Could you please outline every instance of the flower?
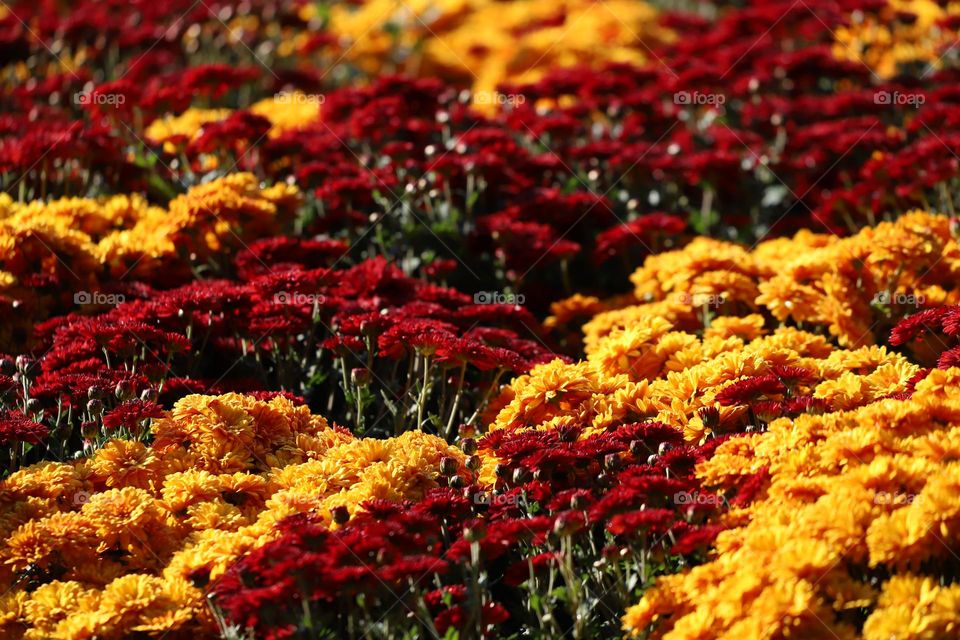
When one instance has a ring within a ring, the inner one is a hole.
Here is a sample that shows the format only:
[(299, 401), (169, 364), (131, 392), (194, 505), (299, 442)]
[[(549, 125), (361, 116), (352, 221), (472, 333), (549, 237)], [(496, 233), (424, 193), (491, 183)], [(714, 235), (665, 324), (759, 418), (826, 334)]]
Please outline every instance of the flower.
[(143, 422), (150, 419), (162, 417), (163, 413), (159, 405), (143, 400), (136, 399), (125, 401), (103, 416), (103, 424), (106, 429), (113, 431), (123, 428), (132, 433), (138, 433)]
[(99, 450), (90, 461), (88, 468), (94, 478), (110, 487), (122, 487), (129, 486), (152, 490), (156, 488), (159, 481), (163, 463), (154, 450), (141, 442), (136, 441), (112, 440)]
[(0, 410), (0, 446), (8, 446), (22, 442), (39, 445), (48, 434), (48, 429), (45, 425), (31, 420), (21, 412), (16, 412), (8, 410)]

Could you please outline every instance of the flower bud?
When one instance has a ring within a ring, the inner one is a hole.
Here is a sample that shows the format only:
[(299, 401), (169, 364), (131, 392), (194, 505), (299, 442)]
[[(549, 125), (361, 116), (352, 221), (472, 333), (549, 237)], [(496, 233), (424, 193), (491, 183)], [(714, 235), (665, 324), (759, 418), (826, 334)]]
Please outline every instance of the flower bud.
[(351, 381), (353, 385), (363, 388), (369, 386), (371, 379), (371, 375), (369, 369), (359, 367), (351, 369)]
[(81, 436), (86, 440), (92, 440), (99, 435), (99, 427), (96, 422), (86, 421), (81, 424), (80, 428)]
[(27, 401), (26, 405), (26, 409), (28, 414), (38, 414), (43, 411), (43, 406), (39, 399), (35, 398), (32, 398)]
[(466, 483), (462, 476), (456, 475), (449, 477), (448, 486), (454, 489), (461, 489), (465, 487)]
[(16, 366), (13, 360), (5, 357), (0, 359), (0, 374), (11, 376), (16, 372)]
[(519, 467), (513, 470), (513, 482), (518, 484), (523, 483), (530, 479), (530, 473), (525, 469)]
[(133, 383), (129, 381), (119, 381), (115, 388), (115, 394), (118, 399), (123, 401), (131, 399), (135, 393), (135, 389)]
[(445, 456), (440, 460), (440, 473), (446, 476), (452, 476), (456, 474), (459, 468), (459, 464), (456, 458)]
[(106, 395), (106, 390), (99, 386), (94, 386), (89, 387), (88, 392), (88, 399), (103, 399)]
[(92, 416), (98, 416), (102, 413), (104, 409), (104, 405), (101, 399), (93, 398), (88, 401), (87, 406), (87, 412)]
[(465, 463), (466, 468), (472, 471), (477, 471), (481, 466), (481, 461), (480, 456), (472, 455), (466, 458)]
[(478, 448), (476, 440), (473, 438), (464, 438), (460, 444), (461, 448), (466, 455), (471, 456), (476, 453)]
[(149, 402), (156, 402), (159, 396), (157, 389), (152, 388), (148, 388), (143, 390), (140, 396), (142, 400)]
[(32, 369), (35, 362), (33, 358), (25, 355), (18, 355), (16, 358), (15, 365), (18, 371), (25, 374), (29, 373)]

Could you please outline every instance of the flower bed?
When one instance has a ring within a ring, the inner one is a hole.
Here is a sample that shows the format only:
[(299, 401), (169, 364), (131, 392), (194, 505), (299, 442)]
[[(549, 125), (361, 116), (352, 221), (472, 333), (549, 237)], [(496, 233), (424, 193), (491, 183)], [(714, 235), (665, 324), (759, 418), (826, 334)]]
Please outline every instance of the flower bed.
[(132, 2), (0, 6), (0, 516), (0, 638), (607, 638), (947, 638), (958, 637), (954, 436), (960, 359), (960, 231), (954, 214), (960, 163), (956, 5), (918, 0), (667, 4), (624, 0), (385, 2)]

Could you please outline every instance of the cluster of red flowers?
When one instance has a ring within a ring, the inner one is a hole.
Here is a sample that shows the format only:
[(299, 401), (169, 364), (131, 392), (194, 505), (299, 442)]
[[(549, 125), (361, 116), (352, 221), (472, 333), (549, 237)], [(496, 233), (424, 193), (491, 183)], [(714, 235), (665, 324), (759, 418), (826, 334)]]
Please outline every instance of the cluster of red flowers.
[(699, 415), (706, 426), (723, 431), (748, 429), (767, 423), (779, 417), (794, 417), (806, 413), (823, 413), (830, 410), (829, 401), (809, 393), (796, 393), (798, 386), (812, 382), (817, 378), (813, 373), (801, 367), (774, 365), (769, 373), (745, 378), (730, 385), (718, 392), (715, 399), (723, 407), (744, 407), (748, 409), (747, 414), (736, 420), (734, 425), (721, 423), (719, 410), (714, 407), (707, 407), (700, 410)]
[[(330, 514), (341, 525), (333, 531), (310, 517), (296, 517), (281, 523), (282, 536), (245, 557), (211, 587), (212, 600), (230, 622), (256, 631), (257, 637), (283, 638), (305, 633), (304, 619), (327, 629), (344, 629), (368, 607), (385, 614), (382, 624), (412, 616), (442, 637), (451, 628), (470, 635), (506, 635), (543, 624), (543, 614), (549, 611), (561, 635), (575, 625), (576, 603), (544, 598), (540, 612), (531, 608), (528, 589), (544, 594), (540, 580), (559, 588), (574, 578), (584, 591), (606, 591), (590, 568), (615, 564), (621, 574), (646, 583), (657, 573), (657, 563), (680, 561), (705, 549), (723, 527), (704, 523), (730, 501), (739, 504), (751, 499), (756, 483), (747, 483), (736, 496), (721, 496), (703, 490), (693, 473), (696, 462), (709, 454), (720, 441), (698, 447), (685, 444), (676, 429), (656, 423), (626, 425), (582, 440), (578, 428), (541, 432), (496, 432), (476, 442), (464, 441), (464, 450), (491, 450), (499, 460), (492, 491), (477, 487), (479, 457), (468, 457), (463, 467), (449, 457), (449, 487), (432, 490), (422, 501), (401, 504), (373, 501), (359, 515)], [(620, 626), (619, 613), (631, 590), (603, 594), (608, 609), (603, 628), (615, 636)]]
[[(885, 3), (779, 1), (749, 4), (711, 21), (684, 15), (664, 18), (680, 34), (675, 43), (655, 52), (661, 64), (642, 70), (616, 66), (599, 75), (580, 70), (558, 70), (536, 84), (511, 88), (528, 99), (506, 118), (513, 128), (562, 141), (561, 154), (573, 166), (600, 166), (633, 193), (657, 193), (659, 207), (674, 199), (673, 211), (685, 198), (699, 208), (708, 189), (714, 191), (712, 205), (735, 203), (743, 218), (723, 220), (752, 234), (784, 233), (804, 226), (844, 234), (883, 216), (940, 199), (936, 188), (951, 183), (957, 172), (956, 71), (929, 69), (884, 81), (863, 60), (839, 60), (834, 54), (837, 29), (848, 24), (851, 15), (879, 10)], [(600, 141), (591, 136), (594, 115), (600, 113), (619, 119), (623, 127)], [(556, 110), (547, 120), (531, 107), (539, 98), (554, 98), (576, 96), (573, 106)], [(898, 19), (906, 21), (917, 17), (905, 11)]]
[[(197, 103), (222, 99), (241, 87), (270, 80), (282, 87), (285, 77), (311, 77), (292, 69), (268, 73), (254, 49), (283, 35), (267, 31), (271, 21), (298, 23), (297, 10), (302, 2), (278, 2), (274, 0), (193, 2), (181, 0), (159, 3), (141, 0), (113, 1), (65, 4), (49, 1), (22, 3), (0, 15), (0, 61), (4, 66), (20, 64), (32, 79), (10, 88), (0, 99), (4, 116), (0, 117), (0, 170), (8, 188), (15, 185), (23, 194), (81, 193), (104, 188), (123, 191), (149, 191), (169, 197), (158, 178), (170, 180), (175, 172), (151, 161), (148, 154), (135, 157), (124, 152), (129, 145), (145, 146), (141, 127), (169, 112), (178, 113)], [(225, 49), (231, 57), (219, 63), (194, 64), (195, 53), (200, 47)], [(240, 30), (229, 25), (232, 20), (258, 20), (264, 28)]]
[[(95, 315), (68, 314), (38, 324), (32, 351), (38, 358), (5, 359), (13, 377), (1, 377), (3, 404), (42, 417), (56, 436), (53, 450), (61, 454), (85, 440), (114, 436), (121, 427), (137, 434), (136, 425), (156, 414), (155, 400), (167, 407), (187, 393), (272, 390), (291, 393), (330, 411), (341, 407), (355, 428), (385, 435), (413, 428), (437, 429), (449, 436), (480, 409), (479, 401), (494, 392), (501, 375), (521, 373), (556, 356), (542, 341), (540, 324), (519, 305), (475, 303), (472, 296), (407, 276), (380, 257), (349, 267), (339, 263), (338, 252), (323, 243), (285, 238), (257, 241), (235, 258), (238, 280), (208, 280), (158, 292), (143, 283), (124, 289), (128, 301)], [(101, 419), (105, 432), (94, 434), (81, 427)], [(37, 440), (36, 432), (10, 427), (6, 432)], [(423, 416), (443, 416), (443, 425), (428, 426)], [(373, 406), (382, 392), (390, 402)]]
[(47, 433), (46, 427), (31, 420), (21, 412), (17, 411), (3, 410), (0, 414), (0, 446), (10, 446), (16, 443), (24, 442), (32, 444), (40, 444)]
[(892, 345), (908, 347), (919, 361), (944, 369), (960, 366), (960, 345), (957, 340), (960, 335), (960, 305), (951, 305), (926, 309), (901, 320), (891, 332), (890, 341)]

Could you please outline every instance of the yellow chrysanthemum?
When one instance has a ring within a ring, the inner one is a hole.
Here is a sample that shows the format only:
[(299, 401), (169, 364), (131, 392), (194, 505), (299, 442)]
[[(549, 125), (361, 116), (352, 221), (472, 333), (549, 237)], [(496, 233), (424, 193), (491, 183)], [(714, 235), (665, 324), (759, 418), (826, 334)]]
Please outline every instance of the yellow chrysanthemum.
[[(435, 436), (413, 431), (389, 440), (358, 439), (281, 396), (266, 402), (236, 393), (219, 396), (189, 396), (179, 401), (171, 412), (153, 423), (154, 442), (109, 441), (89, 459), (66, 463), (44, 463), (18, 471), (0, 483), (0, 502), (11, 507), (0, 521), (6, 534), (0, 546), (0, 584), (14, 595), (0, 600), (0, 633), (19, 627), (31, 638), (118, 638), (175, 631), (194, 635), (215, 628), (201, 592), (192, 581), (216, 579), (239, 557), (276, 537), (275, 525), (289, 515), (309, 512), (330, 523), (330, 510), (344, 505), (351, 514), (371, 499), (418, 499), (439, 483), (441, 459), (448, 456), (463, 460), (463, 454)], [(64, 576), (28, 594), (16, 577), (29, 568)]]

